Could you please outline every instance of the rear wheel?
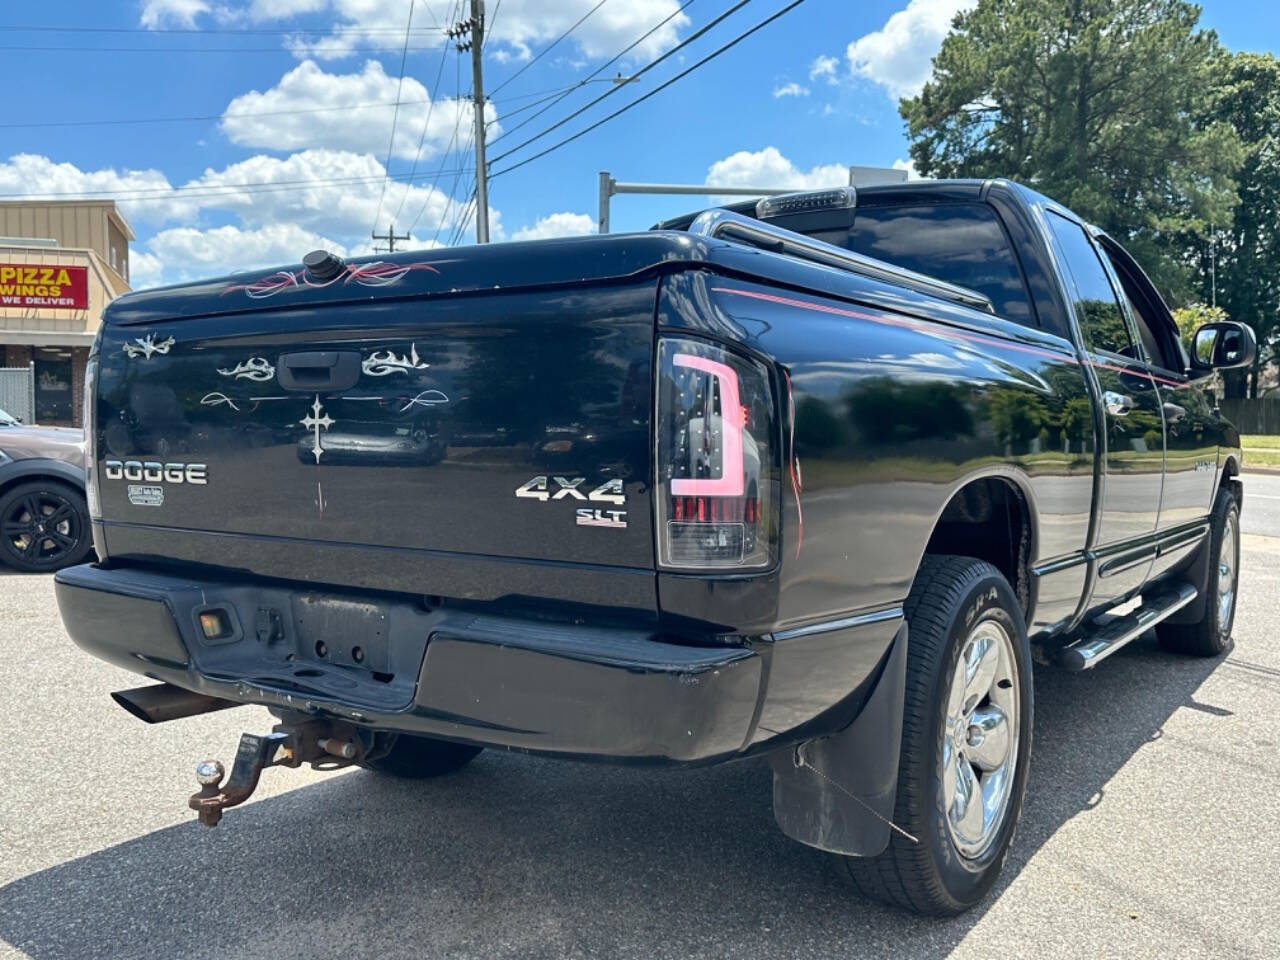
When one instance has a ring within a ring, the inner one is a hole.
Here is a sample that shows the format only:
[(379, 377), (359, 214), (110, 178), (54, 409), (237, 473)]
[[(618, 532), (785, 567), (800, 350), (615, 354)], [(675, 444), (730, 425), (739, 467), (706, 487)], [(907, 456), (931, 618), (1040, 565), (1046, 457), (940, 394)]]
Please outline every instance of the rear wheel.
[(413, 779), (426, 779), (451, 773), (465, 766), (481, 752), (481, 747), (403, 734), (397, 734), (388, 752), (375, 759), (365, 761), (361, 764), (369, 769), (399, 777)]
[(991, 564), (966, 557), (927, 556), (904, 606), (909, 629), (904, 721), (894, 822), (919, 842), (892, 833), (888, 848), (875, 858), (840, 858), (861, 893), (922, 914), (957, 914), (979, 902), (993, 886), (1006, 857), (1020, 815), (1029, 764), (1033, 709), (1029, 647), (1020, 605), (1005, 577)]
[(1191, 624), (1164, 623), (1157, 626), (1157, 639), (1166, 649), (1185, 654), (1208, 657), (1220, 655), (1229, 646), (1236, 608), (1240, 548), (1239, 508), (1233, 495), (1224, 488), (1217, 495), (1212, 515), (1209, 541), (1210, 559), (1204, 614), (1199, 622)]
[(49, 572), (82, 562), (92, 547), (92, 539), (86, 502), (81, 492), (67, 485), (53, 481), (33, 481), (15, 485), (0, 496), (0, 560), (23, 572)]

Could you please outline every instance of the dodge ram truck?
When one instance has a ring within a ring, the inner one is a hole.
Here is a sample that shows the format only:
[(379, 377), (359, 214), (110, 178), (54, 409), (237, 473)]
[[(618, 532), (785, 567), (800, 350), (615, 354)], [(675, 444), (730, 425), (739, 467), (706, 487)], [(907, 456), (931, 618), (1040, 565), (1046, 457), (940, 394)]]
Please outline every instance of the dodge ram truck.
[(1212, 371), (1249, 364), (1257, 347), (1248, 327), (1224, 321), (1200, 327), (1187, 351), (1161, 295), (1117, 241), (1025, 186), (997, 180), (925, 182), (807, 192), (708, 210), (638, 233), (412, 252), (348, 261), (322, 250), (278, 270), (127, 294), (110, 304), (88, 366), (89, 507), (97, 562), (60, 571), (56, 595), (69, 636), (88, 652), (155, 682), (112, 695), (134, 715), (154, 723), (248, 703), (268, 706), (279, 725), (241, 738), (230, 774), (216, 760), (200, 762), (190, 806), (207, 826), (250, 795), (267, 767), (353, 765), (413, 778), (449, 774), (490, 746), (562, 757), (688, 765), (767, 757), (776, 821), (790, 838), (834, 854), (859, 891), (921, 913), (952, 914), (976, 904), (994, 884), (1015, 832), (1031, 767), (1034, 658), (1047, 668), (1090, 669), (1150, 628), (1171, 651), (1214, 657), (1229, 644), (1236, 603), (1242, 493), (1240, 440), (1207, 389)]

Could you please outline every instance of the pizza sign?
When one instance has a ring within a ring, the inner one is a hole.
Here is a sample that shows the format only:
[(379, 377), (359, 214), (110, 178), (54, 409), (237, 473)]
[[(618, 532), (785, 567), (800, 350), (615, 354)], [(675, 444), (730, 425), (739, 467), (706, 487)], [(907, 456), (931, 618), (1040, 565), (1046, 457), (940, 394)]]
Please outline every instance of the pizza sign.
[(0, 307), (34, 307), (70, 309), (88, 309), (88, 267), (55, 265), (51, 266), (0, 263)]

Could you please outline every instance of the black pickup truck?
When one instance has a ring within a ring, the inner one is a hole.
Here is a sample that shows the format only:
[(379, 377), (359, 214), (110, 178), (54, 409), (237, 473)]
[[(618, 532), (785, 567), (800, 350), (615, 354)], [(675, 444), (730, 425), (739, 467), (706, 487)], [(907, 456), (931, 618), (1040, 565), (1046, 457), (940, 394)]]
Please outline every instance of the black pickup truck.
[(90, 510), (98, 562), (58, 573), (57, 600), (71, 638), (94, 655), (159, 682), (113, 696), (152, 723), (246, 703), (266, 705), (281, 722), (270, 733), (243, 736), (229, 779), (216, 761), (200, 763), (191, 806), (208, 825), (251, 793), (264, 767), (357, 764), (399, 775), (434, 776), (461, 768), (485, 746), (619, 762), (701, 764), (765, 755), (773, 768), (775, 818), (791, 838), (838, 855), (859, 889), (920, 912), (953, 913), (975, 904), (994, 883), (1018, 821), (1031, 759), (1033, 660), (1086, 670), (1150, 628), (1174, 651), (1213, 656), (1228, 644), (1235, 606), (1241, 498), (1239, 438), (1204, 388), (1212, 370), (1249, 363), (1257, 348), (1248, 327), (1220, 322), (1198, 330), (1189, 357), (1160, 294), (1116, 241), (1029, 189), (997, 179), (825, 190), (704, 211), (643, 233), (417, 252), (349, 262), (320, 250), (279, 271), (139, 292), (111, 303), (89, 366)]

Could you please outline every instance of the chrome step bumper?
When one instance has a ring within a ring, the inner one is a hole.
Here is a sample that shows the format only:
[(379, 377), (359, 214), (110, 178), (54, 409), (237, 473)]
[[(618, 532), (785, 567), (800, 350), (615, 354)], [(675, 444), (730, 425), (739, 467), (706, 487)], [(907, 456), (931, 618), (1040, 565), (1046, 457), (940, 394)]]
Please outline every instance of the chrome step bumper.
[(1084, 624), (1077, 632), (1080, 636), (1058, 650), (1057, 661), (1069, 671), (1081, 671), (1089, 669), (1193, 601), (1199, 592), (1191, 583), (1179, 583), (1160, 588), (1143, 596), (1143, 605), (1132, 613), (1115, 618), (1100, 626), (1092, 622)]

